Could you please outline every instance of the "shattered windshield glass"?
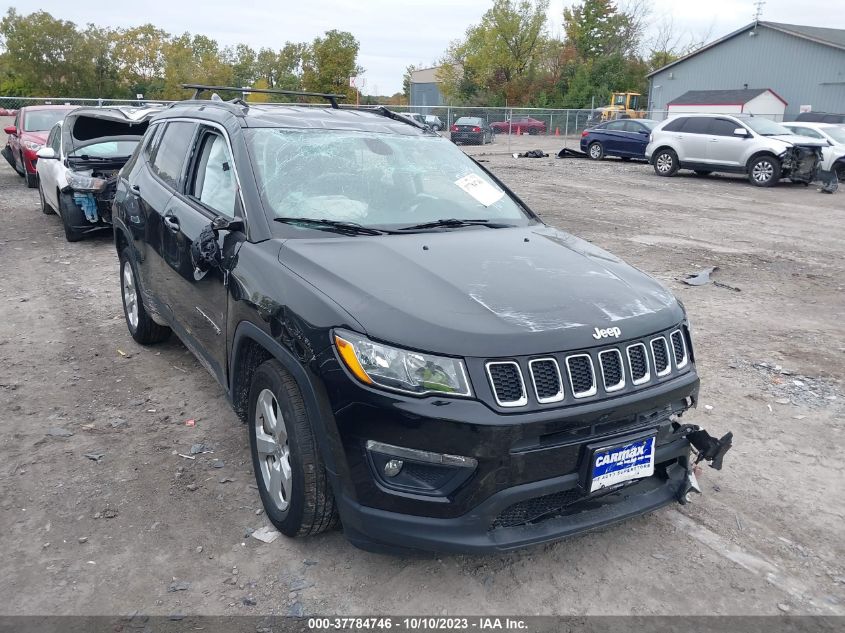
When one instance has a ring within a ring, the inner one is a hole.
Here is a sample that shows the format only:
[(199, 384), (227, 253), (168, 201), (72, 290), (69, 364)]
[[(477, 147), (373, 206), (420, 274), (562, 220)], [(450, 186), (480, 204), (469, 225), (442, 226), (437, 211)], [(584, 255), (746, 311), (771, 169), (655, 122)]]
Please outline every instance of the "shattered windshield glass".
[(510, 197), (481, 169), (450, 142), (439, 137), (407, 136), (357, 131), (257, 128), (246, 132), (261, 196), (268, 210), (278, 218), (293, 217), (356, 223), (368, 227), (398, 227), (447, 219), (484, 219), (510, 225), (525, 225), (531, 221), (519, 205)]

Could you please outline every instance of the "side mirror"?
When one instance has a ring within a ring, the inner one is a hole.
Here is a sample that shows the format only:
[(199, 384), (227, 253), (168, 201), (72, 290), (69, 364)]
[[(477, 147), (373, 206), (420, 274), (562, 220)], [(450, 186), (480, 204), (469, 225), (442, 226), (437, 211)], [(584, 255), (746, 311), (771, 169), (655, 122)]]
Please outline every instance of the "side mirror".
[(208, 270), (220, 263), (222, 256), (219, 246), (215, 229), (213, 224), (208, 224), (201, 232), (198, 237), (191, 245), (190, 249), (192, 262), (194, 266), (194, 276), (196, 280), (201, 279)]
[(736, 136), (745, 138), (749, 136), (749, 135), (748, 131), (744, 128), (740, 127), (738, 127), (734, 129), (733, 135)]
[(55, 153), (53, 149), (49, 147), (41, 147), (36, 154), (37, 158), (43, 160), (55, 160), (58, 158)]
[(13, 136), (17, 134), (17, 130), (15, 126), (8, 126), (4, 128), (4, 132), (9, 136)]

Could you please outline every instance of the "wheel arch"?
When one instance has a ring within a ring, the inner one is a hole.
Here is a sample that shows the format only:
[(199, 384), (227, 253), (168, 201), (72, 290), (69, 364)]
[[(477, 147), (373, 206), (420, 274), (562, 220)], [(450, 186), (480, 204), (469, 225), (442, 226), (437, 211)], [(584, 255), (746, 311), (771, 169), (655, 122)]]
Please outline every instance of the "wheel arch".
[(749, 171), (752, 164), (755, 160), (762, 157), (767, 156), (771, 158), (778, 163), (779, 166), (782, 166), (782, 160), (774, 152), (769, 149), (763, 149), (765, 150), (760, 150), (752, 154), (748, 159), (745, 164), (746, 174)]
[(335, 458), (332, 449), (337, 433), (330, 428), (334, 421), (334, 417), (322, 388), (316, 385), (299, 359), (277, 341), (253, 323), (245, 320), (237, 325), (232, 341), (231, 352), (229, 356), (228, 387), (229, 398), (236, 413), (244, 423), (248, 420), (248, 409), (249, 393), (254, 372), (260, 364), (272, 358), (278, 361), (292, 376), (300, 389), (309, 419), (313, 425), (318, 446), (325, 465), (331, 475), (337, 493), (339, 482), (336, 478), (338, 462)]
[(651, 154), (650, 163), (653, 164), (657, 157), (662, 151), (667, 150), (672, 151), (680, 162), (680, 158), (676, 150), (671, 145), (665, 144), (657, 147)]

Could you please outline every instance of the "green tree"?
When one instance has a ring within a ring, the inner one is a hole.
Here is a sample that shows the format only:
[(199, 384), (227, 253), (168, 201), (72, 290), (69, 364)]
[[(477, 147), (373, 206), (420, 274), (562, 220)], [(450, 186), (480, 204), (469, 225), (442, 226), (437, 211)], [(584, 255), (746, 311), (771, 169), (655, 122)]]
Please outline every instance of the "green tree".
[(360, 44), (350, 32), (332, 30), (325, 33), (323, 37), (316, 37), (303, 55), (303, 70), (302, 79), (305, 90), (315, 92), (327, 92), (347, 95), (348, 100), (354, 102), (355, 90), (349, 87), (349, 77), (363, 74), (363, 69), (356, 63)]
[(164, 89), (164, 77), (166, 62), (165, 52), (170, 43), (170, 35), (150, 23), (144, 25), (118, 31), (116, 35), (114, 54), (117, 60), (123, 84), (128, 93), (132, 95), (139, 93), (150, 99), (162, 94)]
[(84, 44), (84, 37), (73, 22), (56, 19), (43, 10), (25, 16), (18, 14), (15, 9), (9, 9), (0, 23), (0, 37), (6, 51), (4, 55), (8, 72), (12, 73), (11, 85), (24, 86), (25, 94), (37, 94), (45, 96), (77, 96), (81, 91), (84, 78), (93, 72), (92, 60), (86, 60), (86, 56), (80, 54)]

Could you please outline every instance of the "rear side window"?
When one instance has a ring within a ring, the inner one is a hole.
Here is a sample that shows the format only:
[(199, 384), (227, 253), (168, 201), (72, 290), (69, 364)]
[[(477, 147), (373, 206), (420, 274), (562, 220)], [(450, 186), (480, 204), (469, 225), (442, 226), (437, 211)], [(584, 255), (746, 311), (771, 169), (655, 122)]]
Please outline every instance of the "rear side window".
[(696, 134), (708, 134), (710, 130), (711, 119), (707, 117), (691, 117), (687, 119), (682, 131), (685, 133)]
[(715, 119), (711, 121), (710, 128), (710, 134), (721, 136), (733, 136), (734, 132), (738, 127), (743, 127), (736, 123), (736, 122), (724, 119)]
[(193, 141), (196, 124), (184, 121), (169, 122), (161, 134), (161, 138), (154, 150), (151, 160), (151, 169), (157, 175), (168, 185), (173, 188), (177, 188), (188, 151)]
[(679, 117), (674, 119), (668, 123), (662, 128), (664, 131), (675, 132), (680, 132), (683, 128), (685, 124), (688, 119), (687, 117)]

